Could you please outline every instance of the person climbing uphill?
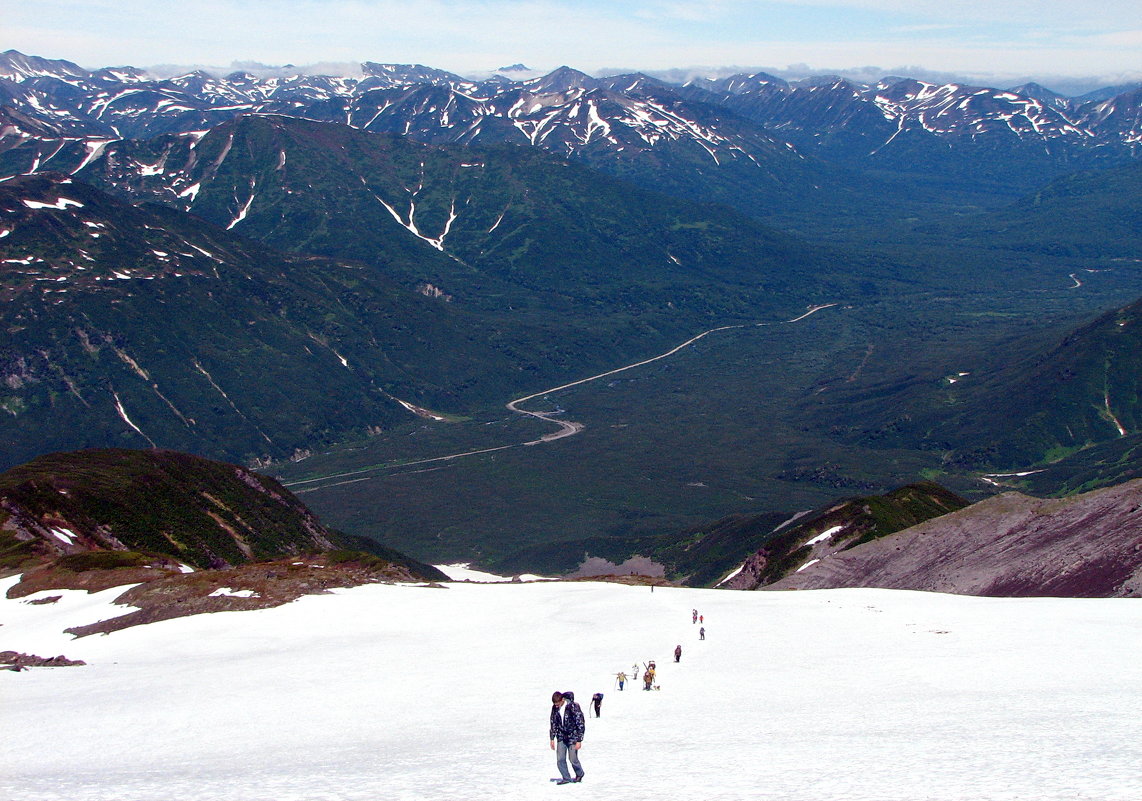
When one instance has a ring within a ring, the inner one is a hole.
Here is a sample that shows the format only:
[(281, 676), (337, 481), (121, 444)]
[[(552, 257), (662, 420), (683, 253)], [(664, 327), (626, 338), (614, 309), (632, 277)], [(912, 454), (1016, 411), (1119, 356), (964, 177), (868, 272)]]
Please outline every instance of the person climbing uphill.
[(677, 664), (680, 660), (682, 653), (682, 648), (679, 643), (674, 650), (674, 657)]
[[(549, 733), (551, 748), (556, 751), (556, 762), (561, 778), (551, 780), (559, 784), (574, 783), (581, 782), (585, 773), (580, 763), (579, 752), (585, 732), (585, 720), (580, 707), (574, 700), (574, 693), (570, 691), (563, 692), (557, 691), (552, 694), (552, 708), (550, 718)], [(576, 777), (571, 778), (567, 765), (568, 757)]]
[(652, 689), (656, 671), (655, 668), (655, 663), (652, 661), (647, 664), (643, 677), (644, 683), (644, 690), (648, 691)]

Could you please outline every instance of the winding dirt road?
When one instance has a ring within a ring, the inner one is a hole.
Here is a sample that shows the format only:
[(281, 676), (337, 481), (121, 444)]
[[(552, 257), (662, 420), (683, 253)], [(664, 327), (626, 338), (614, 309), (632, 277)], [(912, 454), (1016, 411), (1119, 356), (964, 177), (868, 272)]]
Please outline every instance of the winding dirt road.
[(690, 346), (708, 335), (726, 330), (793, 323), (800, 321), (820, 310), (837, 305), (835, 302), (810, 307), (804, 314), (781, 323), (746, 323), (717, 327), (701, 333), (660, 355), (592, 376), (529, 395), (509, 402), (506, 406), (510, 411), (543, 420), (559, 426), (560, 430), (546, 435), (536, 440), (521, 443), (528, 446), (549, 442), (577, 434), (585, 428), (582, 423), (560, 420), (553, 417), (558, 412), (535, 412), (519, 408), (519, 404), (573, 387), (595, 381), (667, 358)]
[(555, 416), (561, 412), (540, 412), (523, 409), (519, 407), (528, 401), (611, 376), (668, 358), (709, 335), (727, 330), (796, 323), (819, 311), (839, 304), (829, 303), (809, 307), (807, 311), (792, 319), (775, 322), (745, 323), (717, 327), (703, 332), (659, 355), (598, 374), (554, 387), (510, 401), (506, 406), (513, 413), (532, 417), (557, 426), (557, 430), (530, 441), (462, 452), (412, 461), (380, 465), (294, 482), (282, 482), (298, 494), (371, 479), (376, 471), (423, 466), (438, 463), (525, 446), (532, 446), (551, 442), (580, 433), (586, 427), (582, 423), (559, 419)]

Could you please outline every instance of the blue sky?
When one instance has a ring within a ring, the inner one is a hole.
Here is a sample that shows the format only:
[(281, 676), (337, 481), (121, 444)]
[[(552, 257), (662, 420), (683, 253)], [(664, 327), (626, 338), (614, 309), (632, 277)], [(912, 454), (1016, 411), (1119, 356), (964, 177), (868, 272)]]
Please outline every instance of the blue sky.
[(0, 48), (73, 61), (85, 67), (170, 64), (226, 66), (247, 60), (276, 65), (371, 61), (424, 64), (470, 75), (519, 61), (541, 71), (565, 64), (587, 71), (737, 66), (780, 70), (803, 64), (814, 71), (853, 71), (867, 66), (886, 73), (926, 71), (972, 77), (1096, 76), (1111, 81), (1142, 78), (1142, 4), (1136, 0), (1099, 0), (1098, 4), (1063, 0), (1017, 0), (957, 2), (950, 0), (778, 0), (769, 3), (734, 0), (477, 0), (51, 0), (0, 0)]

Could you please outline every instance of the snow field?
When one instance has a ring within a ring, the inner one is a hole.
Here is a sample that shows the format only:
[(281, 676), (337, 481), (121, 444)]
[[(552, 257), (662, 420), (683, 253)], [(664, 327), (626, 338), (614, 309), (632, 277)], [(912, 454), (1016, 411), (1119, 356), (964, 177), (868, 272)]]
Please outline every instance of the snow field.
[[(277, 609), (195, 616), (73, 641), (59, 630), (124, 612), (108, 604), (123, 588), (93, 595), (52, 590), (62, 601), (41, 607), (0, 598), (0, 648), (87, 660), (89, 666), (0, 673), (7, 744), (0, 757), (0, 798), (15, 800), (153, 799), (462, 799), (574, 797), (578, 799), (731, 799), (897, 801), (1134, 801), (1142, 752), (1136, 730), (1142, 699), (1142, 606), (1138, 600), (986, 599), (880, 590), (753, 593), (577, 583), (450, 584), (445, 588), (374, 585), (308, 597)], [(559, 786), (546, 732), (551, 694), (572, 689), (588, 718), (582, 760), (587, 776), (581, 785)], [(657, 661), (660, 692), (643, 692), (633, 679), (620, 694), (614, 674), (650, 659)], [(601, 719), (592, 718), (588, 699), (596, 690), (605, 693)], [(690, 609), (704, 614), (707, 640), (701, 643)], [(674, 645), (683, 646), (682, 663), (673, 664)]]

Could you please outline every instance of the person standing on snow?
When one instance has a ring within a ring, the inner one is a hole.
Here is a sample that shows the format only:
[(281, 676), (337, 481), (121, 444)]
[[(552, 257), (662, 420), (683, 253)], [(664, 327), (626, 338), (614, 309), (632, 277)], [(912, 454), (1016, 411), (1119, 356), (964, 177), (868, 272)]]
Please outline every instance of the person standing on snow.
[(678, 644), (674, 651), (675, 662), (677, 663), (681, 661), (680, 660), (682, 653), (682, 648), (680, 644)]
[(704, 641), (705, 637), (705, 631), (704, 626), (699, 628), (699, 639)]
[[(556, 751), (556, 763), (562, 778), (555, 780), (557, 784), (580, 782), (585, 774), (580, 762), (579, 754), (585, 730), (585, 720), (580, 707), (574, 700), (573, 691), (561, 692), (557, 691), (553, 693), (549, 732), (551, 748)], [(575, 778), (571, 778), (567, 765), (568, 756), (575, 773)]]
[(601, 705), (603, 697), (603, 693), (597, 692), (593, 694), (591, 701), (596, 718), (601, 717)]

